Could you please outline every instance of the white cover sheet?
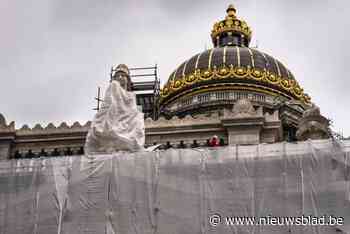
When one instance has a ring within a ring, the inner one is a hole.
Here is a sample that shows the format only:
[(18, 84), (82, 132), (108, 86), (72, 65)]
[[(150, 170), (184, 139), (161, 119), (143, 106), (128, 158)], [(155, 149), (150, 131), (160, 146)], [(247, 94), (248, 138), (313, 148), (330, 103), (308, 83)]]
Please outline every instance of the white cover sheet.
[[(350, 233), (350, 142), (311, 141), (295, 144), (283, 143), (267, 145), (237, 146), (208, 149), (189, 149), (131, 153), (123, 152), (107, 155), (79, 156), (0, 161), (0, 234), (142, 234), (223, 234), (227, 233), (242, 234), (288, 234), (292, 233), (313, 234), (329, 234)], [(212, 227), (209, 222), (209, 216), (217, 213), (223, 216), (295, 216), (307, 215), (320, 216), (325, 214), (344, 218), (344, 225), (338, 226), (229, 226), (222, 224)]]
[(101, 108), (95, 116), (90, 129), (86, 138), (85, 151), (88, 154), (105, 153), (110, 153), (118, 151), (136, 151), (143, 150), (145, 141), (144, 118), (143, 113), (137, 109), (135, 94), (127, 91), (120, 86), (119, 82), (113, 80), (106, 91), (103, 103)]

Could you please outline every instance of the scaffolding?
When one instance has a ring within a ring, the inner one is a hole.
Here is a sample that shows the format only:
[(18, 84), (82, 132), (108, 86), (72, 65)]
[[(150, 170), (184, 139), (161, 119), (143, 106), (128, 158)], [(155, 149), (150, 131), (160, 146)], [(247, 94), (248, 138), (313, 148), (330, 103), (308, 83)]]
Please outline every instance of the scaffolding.
[[(131, 81), (131, 91), (136, 94), (137, 105), (141, 106), (142, 110), (146, 119), (149, 117), (155, 120), (159, 117), (159, 106), (160, 86), (160, 82), (157, 70), (158, 68), (156, 63), (155, 66), (143, 67), (137, 67), (129, 68)], [(94, 98), (97, 102), (97, 106), (92, 110), (100, 111), (100, 105), (103, 101), (101, 98), (101, 90), (99, 86), (98, 89), (97, 96)], [(112, 76), (114, 71), (112, 66), (110, 75)]]
[(158, 119), (159, 111), (159, 105), (160, 85), (160, 81), (158, 77), (157, 64), (155, 66), (145, 67), (137, 67), (129, 68), (130, 72), (130, 76), (132, 83), (132, 91), (135, 92), (137, 100), (137, 104), (141, 106), (146, 118), (150, 117), (154, 120)]

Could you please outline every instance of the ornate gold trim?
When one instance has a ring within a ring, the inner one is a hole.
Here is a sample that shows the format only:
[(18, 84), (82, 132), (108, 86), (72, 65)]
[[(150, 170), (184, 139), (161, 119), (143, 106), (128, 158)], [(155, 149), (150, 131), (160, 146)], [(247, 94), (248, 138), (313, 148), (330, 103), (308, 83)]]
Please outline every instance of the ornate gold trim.
[(212, 39), (215, 40), (217, 36), (223, 33), (228, 32), (236, 32), (241, 33), (244, 35), (250, 40), (252, 35), (252, 31), (249, 27), (245, 22), (238, 19), (231, 19), (227, 20), (225, 19), (214, 24), (211, 35)]
[(250, 40), (252, 35), (252, 31), (245, 21), (241, 20), (236, 17), (236, 10), (233, 6), (229, 6), (227, 10), (227, 15), (224, 20), (215, 23), (213, 27), (211, 35), (213, 42), (215, 41), (220, 34), (227, 32), (237, 32), (242, 34)]
[[(223, 65), (219, 67), (214, 66), (213, 68), (204, 70), (196, 69), (194, 73), (184, 76), (175, 80), (170, 81), (170, 83), (165, 84), (164, 88), (161, 91), (161, 102), (170, 95), (176, 91), (183, 89), (185, 90), (188, 87), (196, 83), (200, 83), (204, 81), (212, 80), (217, 79), (229, 79), (233, 81), (238, 78), (250, 80), (254, 80), (258, 81), (263, 85), (272, 85), (278, 88), (282, 88), (283, 92), (290, 96), (295, 98), (305, 103), (310, 103), (310, 97), (302, 91), (303, 90), (296, 81), (292, 79), (284, 78), (269, 71), (263, 70), (257, 68), (247, 67), (235, 67), (231, 64), (230, 66)], [(278, 90), (271, 89), (275, 92), (280, 93)], [(244, 84), (247, 86), (250, 84)]]

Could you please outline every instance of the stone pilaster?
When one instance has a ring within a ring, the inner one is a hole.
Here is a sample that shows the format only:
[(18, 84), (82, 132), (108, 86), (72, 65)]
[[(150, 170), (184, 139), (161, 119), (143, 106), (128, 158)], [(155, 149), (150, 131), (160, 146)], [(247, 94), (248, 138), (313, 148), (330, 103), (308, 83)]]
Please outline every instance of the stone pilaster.
[(238, 118), (226, 119), (222, 119), (222, 125), (227, 129), (228, 135), (228, 141), (229, 145), (240, 144), (257, 144), (261, 142), (261, 137), (260, 139), (261, 132), (264, 122), (264, 118), (262, 117), (255, 117), (251, 118)]
[(228, 141), (229, 145), (240, 144), (257, 144), (261, 142), (260, 137), (265, 118), (262, 114), (262, 109), (255, 111), (253, 106), (249, 99), (241, 99), (236, 102), (234, 106), (232, 111), (226, 111), (223, 118), (221, 120), (222, 125), (227, 129), (228, 135)]

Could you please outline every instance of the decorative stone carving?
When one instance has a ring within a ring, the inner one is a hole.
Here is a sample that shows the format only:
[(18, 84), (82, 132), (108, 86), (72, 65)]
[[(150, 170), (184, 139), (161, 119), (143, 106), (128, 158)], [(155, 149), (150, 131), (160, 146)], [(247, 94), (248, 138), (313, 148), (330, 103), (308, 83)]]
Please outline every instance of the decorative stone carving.
[(0, 113), (0, 132), (6, 133), (9, 132), (15, 131), (15, 124), (13, 120), (9, 125), (7, 125), (5, 117)]
[(202, 115), (201, 115), (194, 117), (190, 116), (192, 115), (187, 115), (183, 118), (181, 118), (181, 119), (176, 116), (175, 116), (168, 120), (163, 117), (163, 116), (158, 119), (157, 121), (153, 121), (151, 118), (147, 118), (145, 122), (146, 127), (149, 128), (159, 128), (172, 127), (191, 126), (207, 124), (219, 124), (220, 120), (217, 114), (209, 117)]
[(69, 129), (69, 127), (66, 122), (62, 122), (59, 126), (58, 129)]
[(83, 127), (79, 122), (75, 122), (72, 126), (67, 126), (69, 125), (65, 122), (61, 123), (57, 128), (53, 123), (49, 123), (44, 129), (41, 124), (36, 124), (34, 128), (31, 129), (27, 124), (23, 125), (20, 129), (16, 130), (16, 135), (22, 135), (20, 136), (29, 135), (33, 135), (31, 136), (38, 135), (42, 135), (59, 134), (63, 133), (68, 134), (73, 132), (78, 133), (82, 133), (87, 134), (84, 132), (87, 132), (89, 128), (90, 130), (91, 121), (88, 121)]
[(12, 131), (15, 131), (15, 122), (13, 121), (7, 126), (8, 128), (9, 129)]
[(29, 127), (27, 124), (25, 124), (21, 127), (22, 128), (18, 130), (21, 131), (29, 131), (32, 129), (30, 128)]
[(313, 116), (318, 117), (316, 116), (321, 116), (320, 109), (319, 107), (314, 104), (312, 104), (311, 108), (308, 109), (304, 111), (303, 116), (303, 118), (310, 117), (308, 116)]
[(15, 122), (13, 121), (8, 125), (7, 125), (5, 117), (0, 113), (0, 131), (1, 133), (5, 133), (14, 132), (15, 130)]
[(45, 128), (45, 130), (56, 130), (56, 126), (52, 123), (49, 123)]
[(279, 121), (279, 112), (280, 111), (276, 110), (271, 114), (270, 115), (267, 111), (264, 116), (266, 121), (271, 122)]
[(298, 140), (317, 139), (326, 139), (331, 137), (331, 132), (329, 126), (330, 124), (328, 119), (321, 115), (319, 107), (318, 108), (315, 104), (311, 104), (313, 105), (303, 113), (303, 117), (301, 119), (299, 123), (298, 128), (296, 135)]
[(257, 113), (254, 108), (250, 100), (248, 99), (239, 99), (234, 105), (232, 112), (232, 116), (236, 118), (240, 118), (253, 117), (257, 115)]
[(42, 124), (36, 124), (32, 130), (35, 131), (42, 131), (43, 129), (44, 128), (40, 125)]
[(6, 120), (4, 116), (0, 113), (0, 126), (6, 126)]
[(84, 125), (83, 127), (86, 128), (90, 128), (92, 123), (92, 121), (87, 121)]
[(95, 116), (85, 142), (85, 153), (89, 154), (102, 153), (111, 153), (117, 151), (138, 151), (144, 149), (145, 138), (144, 119), (143, 113), (137, 109), (136, 100), (136, 95), (133, 93), (128, 91), (128, 87), (131, 85), (127, 67), (124, 65), (120, 65), (113, 69), (112, 68), (111, 82), (105, 94), (104, 100), (101, 108)]
[(69, 128), (73, 129), (77, 129), (82, 128), (81, 124), (77, 121), (75, 122), (74, 122), (72, 126)]

